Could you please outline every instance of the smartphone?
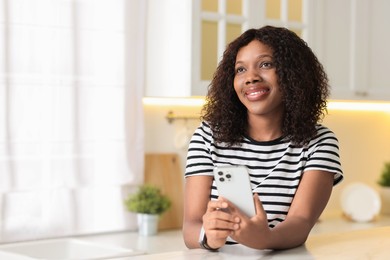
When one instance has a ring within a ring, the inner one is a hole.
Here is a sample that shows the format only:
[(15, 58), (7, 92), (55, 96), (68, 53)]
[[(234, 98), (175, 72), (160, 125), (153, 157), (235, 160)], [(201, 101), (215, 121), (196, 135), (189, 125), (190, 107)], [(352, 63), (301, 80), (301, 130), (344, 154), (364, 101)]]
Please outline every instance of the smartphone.
[(214, 168), (214, 177), (218, 192), (219, 196), (221, 196), (227, 199), (231, 202), (250, 218), (256, 214), (249, 174), (247, 168), (244, 166), (237, 165), (239, 166), (218, 166)]

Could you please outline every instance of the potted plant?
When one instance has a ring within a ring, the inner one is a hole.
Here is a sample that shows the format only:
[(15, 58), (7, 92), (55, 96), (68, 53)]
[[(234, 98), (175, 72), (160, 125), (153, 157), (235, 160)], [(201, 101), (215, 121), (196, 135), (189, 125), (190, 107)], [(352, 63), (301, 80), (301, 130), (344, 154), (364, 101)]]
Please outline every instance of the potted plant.
[(139, 234), (147, 236), (157, 234), (159, 216), (170, 208), (171, 204), (171, 200), (166, 196), (161, 193), (160, 189), (154, 186), (145, 184), (140, 186), (137, 192), (128, 196), (125, 200), (125, 206), (129, 211), (137, 213), (137, 217)]
[(378, 181), (378, 184), (381, 186), (380, 191), (382, 202), (382, 214), (390, 215), (390, 162), (386, 162), (383, 167), (382, 172)]

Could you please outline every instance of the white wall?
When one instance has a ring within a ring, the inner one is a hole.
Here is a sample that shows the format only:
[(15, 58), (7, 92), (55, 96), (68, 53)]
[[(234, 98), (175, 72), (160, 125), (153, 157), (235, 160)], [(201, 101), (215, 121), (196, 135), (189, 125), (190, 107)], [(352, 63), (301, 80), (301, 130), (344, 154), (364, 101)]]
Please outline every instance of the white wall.
[[(341, 214), (340, 199), (341, 192), (346, 185), (353, 182), (364, 182), (374, 188), (379, 189), (376, 183), (385, 160), (390, 160), (390, 113), (386, 112), (354, 111), (329, 110), (323, 124), (327, 126), (335, 132), (339, 140), (341, 161), (345, 177), (344, 181), (335, 187), (330, 201), (323, 215), (334, 215)], [(200, 111), (200, 107), (172, 106), (161, 106), (145, 105), (145, 151), (148, 153), (176, 153), (180, 156), (184, 174), (186, 155), (186, 149), (179, 149), (175, 147), (175, 137), (187, 127), (191, 132), (199, 125), (199, 121), (195, 120), (190, 120), (186, 122), (183, 120), (178, 120), (170, 124), (165, 118), (169, 110), (173, 110), (176, 115), (199, 115)]]
[(353, 111), (342, 111), (330, 110), (328, 115), (325, 119), (323, 123), (332, 129), (336, 134), (339, 140), (341, 161), (345, 177), (343, 182), (334, 189), (333, 194), (325, 213), (332, 213), (340, 211), (340, 195), (344, 187), (348, 184), (354, 182), (363, 182), (378, 190), (377, 181), (385, 161), (390, 161), (390, 113), (386, 112)]

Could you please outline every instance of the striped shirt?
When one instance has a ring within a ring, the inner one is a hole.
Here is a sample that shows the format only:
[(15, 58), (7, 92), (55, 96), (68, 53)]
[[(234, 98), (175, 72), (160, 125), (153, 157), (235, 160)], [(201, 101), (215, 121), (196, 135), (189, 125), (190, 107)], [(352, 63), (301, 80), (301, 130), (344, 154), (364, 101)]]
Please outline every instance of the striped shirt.
[[(207, 123), (202, 122), (193, 135), (189, 145), (185, 176), (213, 176), (213, 169), (215, 166), (230, 165), (243, 165), (247, 167), (250, 175), (252, 189), (253, 193), (258, 193), (260, 199), (267, 214), (268, 222), (271, 228), (283, 221), (286, 217), (302, 176), (304, 172), (311, 170), (320, 170), (329, 172), (334, 174), (334, 185), (341, 181), (343, 177), (339, 156), (338, 140), (332, 131), (322, 125), (317, 125), (317, 134), (307, 145), (302, 147), (294, 146), (290, 141), (285, 138), (281, 138), (265, 142), (259, 142), (245, 136), (240, 146), (235, 146), (229, 147), (223, 143), (214, 143), (212, 132)], [(218, 199), (218, 194), (214, 180), (211, 189), (211, 199)]]

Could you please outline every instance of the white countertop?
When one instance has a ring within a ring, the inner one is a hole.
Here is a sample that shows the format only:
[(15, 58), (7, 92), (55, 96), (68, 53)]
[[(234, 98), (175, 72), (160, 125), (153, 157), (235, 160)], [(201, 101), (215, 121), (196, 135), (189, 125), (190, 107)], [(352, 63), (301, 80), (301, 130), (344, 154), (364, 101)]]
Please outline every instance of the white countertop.
[[(311, 259), (390, 259), (390, 216), (384, 217), (379, 217), (374, 221), (366, 223), (357, 223), (338, 216), (333, 218), (322, 218), (314, 227), (305, 245), (289, 250), (274, 251), (270, 250), (254, 250), (241, 245), (231, 245), (223, 247), (217, 252), (211, 252), (201, 249), (187, 249), (184, 243), (181, 230), (172, 230), (160, 231), (156, 236), (140, 236), (136, 231), (89, 235), (66, 238), (60, 244), (69, 249), (61, 254), (61, 258), (73, 257), (81, 257), (81, 253), (85, 252), (90, 257), (95, 254), (94, 259), (99, 255), (100, 259), (111, 259), (116, 256), (115, 260), (151, 259), (233, 259)], [(53, 260), (53, 254), (60, 258), (54, 246), (49, 246), (53, 252), (49, 253), (47, 246), (54, 245), (52, 240), (46, 241), (33, 241), (25, 243), (14, 243), (1, 245), (2, 251), (12, 248), (13, 252), (17, 252), (36, 257), (31, 259), (41, 259), (47, 257)], [(106, 257), (102, 258), (99, 250), (104, 248)], [(107, 253), (110, 247), (116, 252)], [(9, 260), (2, 254), (0, 258)], [(73, 242), (72, 246), (68, 246), (68, 242)], [(76, 245), (80, 246), (85, 245), (76, 249)], [(30, 253), (25, 252), (27, 247)], [(112, 258), (107, 258), (110, 254)], [(90, 247), (93, 243), (94, 247)]]
[(281, 259), (298, 260), (315, 259), (326, 260), (330, 259), (334, 260), (357, 259), (384, 260), (390, 258), (390, 254), (389, 250), (390, 244), (390, 226), (386, 227), (381, 227), (337, 233), (314, 235), (309, 238), (305, 245), (293, 249), (276, 251), (268, 250), (255, 250), (240, 245), (226, 246), (222, 248), (217, 252), (210, 252), (206, 250), (200, 249), (185, 250), (165, 253), (137, 256), (134, 258), (128, 258), (126, 259), (153, 260), (169, 259), (186, 260), (209, 259), (227, 259), (231, 260), (238, 259), (242, 260), (267, 259)]
[[(314, 227), (305, 246), (299, 247), (294, 249), (279, 251), (253, 250), (240, 245), (234, 246), (226, 246), (217, 253), (208, 252), (202, 249), (188, 250), (183, 241), (181, 230), (160, 231), (156, 236), (140, 236), (135, 232), (128, 232), (79, 237), (84, 240), (120, 246), (144, 252), (146, 255), (133, 258), (129, 257), (124, 259), (199, 259), (207, 258), (216, 259), (234, 259), (235, 256), (246, 259), (259, 259), (260, 256), (269, 259), (289, 259), (342, 259), (336, 257), (346, 252), (353, 255), (349, 258), (341, 258), (344, 259), (383, 259), (381, 258), (367, 258), (363, 253), (372, 254), (371, 249), (364, 245), (370, 245), (370, 248), (375, 248), (378, 254), (387, 254), (387, 258), (390, 259), (390, 251), (387, 250), (390, 246), (390, 216), (384, 217), (378, 217), (375, 221), (364, 223), (353, 222), (339, 216), (332, 218), (327, 218), (318, 222)], [(383, 229), (377, 229), (382, 227), (386, 227)]]
[(182, 250), (186, 250), (187, 248), (184, 243), (182, 235), (181, 230), (169, 230), (165, 231), (159, 231), (158, 235), (152, 236), (139, 236), (137, 232), (125, 232), (105, 234), (89, 236), (83, 236), (77, 238), (79, 239), (94, 242), (101, 244), (113, 245), (144, 252), (146, 254), (152, 254)]

